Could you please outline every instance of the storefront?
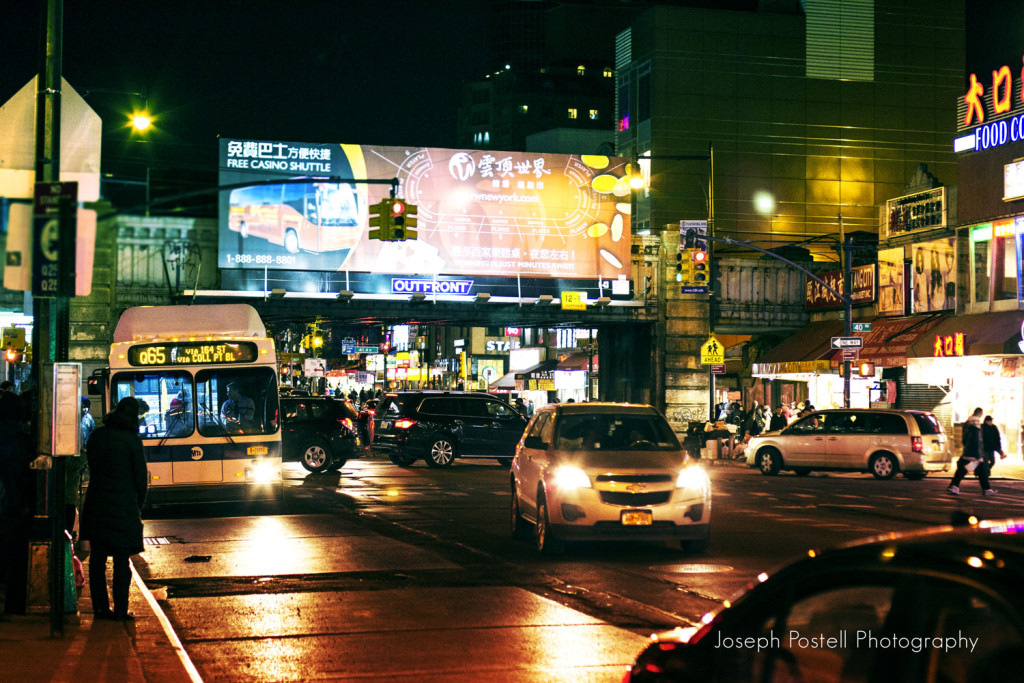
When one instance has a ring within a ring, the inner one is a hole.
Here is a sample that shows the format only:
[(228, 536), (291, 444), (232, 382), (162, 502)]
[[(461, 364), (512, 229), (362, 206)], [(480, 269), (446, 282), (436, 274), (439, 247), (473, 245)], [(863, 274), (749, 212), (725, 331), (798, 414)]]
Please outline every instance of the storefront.
[(771, 398), (769, 405), (810, 401), (817, 408), (830, 407), (837, 387), (842, 404), (842, 379), (829, 360), (833, 351), (831, 344), (832, 337), (840, 336), (844, 327), (842, 321), (831, 320), (809, 323), (763, 355), (758, 362), (752, 364), (751, 375), (771, 383)]
[(528, 405), (532, 403), (535, 409), (547, 404), (554, 397), (555, 387), (555, 370), (558, 360), (547, 360), (514, 373), (515, 388), (518, 394)]
[(969, 315), (949, 316), (912, 344), (908, 352), (907, 381), (940, 387), (946, 394), (945, 403), (950, 417), (946, 427), (959, 450), (959, 430), (955, 427), (967, 419), (975, 407), (981, 407), (987, 415), (991, 414), (1003, 437), (1004, 450), (1013, 458), (1022, 458), (1021, 425), (1024, 415), (1024, 351), (1021, 347), (1024, 310)]
[[(597, 396), (596, 380), (598, 373), (598, 356), (585, 352), (578, 351), (569, 354), (558, 361), (554, 373), (554, 381), (555, 397), (561, 402), (573, 401), (582, 402)], [(588, 382), (592, 384), (588, 396)]]

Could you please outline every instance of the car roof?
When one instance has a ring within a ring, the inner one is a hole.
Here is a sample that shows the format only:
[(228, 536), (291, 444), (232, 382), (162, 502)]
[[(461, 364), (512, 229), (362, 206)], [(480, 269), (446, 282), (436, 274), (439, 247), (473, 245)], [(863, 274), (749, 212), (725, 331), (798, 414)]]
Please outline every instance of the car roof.
[(607, 402), (577, 402), (569, 403), (548, 404), (545, 409), (554, 410), (560, 415), (595, 413), (604, 414), (644, 414), (651, 413), (660, 414), (653, 406), (644, 404), (619, 403)]
[(481, 398), (494, 398), (500, 400), (496, 395), (482, 392), (451, 390), (398, 390), (388, 392), (385, 396), (422, 396), (426, 397), (451, 396)]

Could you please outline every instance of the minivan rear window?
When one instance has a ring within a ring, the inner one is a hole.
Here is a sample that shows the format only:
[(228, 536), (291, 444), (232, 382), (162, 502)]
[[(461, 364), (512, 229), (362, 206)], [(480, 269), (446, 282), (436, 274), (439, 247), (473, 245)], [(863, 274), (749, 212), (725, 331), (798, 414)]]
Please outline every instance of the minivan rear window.
[(930, 435), (942, 434), (943, 430), (940, 424), (933, 414), (927, 413), (911, 413), (917, 424), (921, 434), (925, 436)]

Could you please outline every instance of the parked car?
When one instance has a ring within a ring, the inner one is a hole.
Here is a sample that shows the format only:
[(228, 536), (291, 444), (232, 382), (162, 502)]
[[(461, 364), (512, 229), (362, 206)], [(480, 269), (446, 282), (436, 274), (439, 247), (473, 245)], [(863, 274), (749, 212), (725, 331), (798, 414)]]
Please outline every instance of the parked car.
[(624, 676), (623, 683), (675, 681), (706, 683), (764, 681), (839, 681), (925, 683), (1021, 680), (1020, 662), (1024, 652), (1024, 592), (1020, 588), (1024, 570), (1024, 519), (976, 522), (960, 528), (949, 526), (899, 535), (893, 533), (823, 552), (814, 551), (770, 576), (763, 574), (748, 592), (716, 612), (706, 614), (696, 626), (655, 635)]
[(836, 409), (818, 411), (807, 415), (781, 430), (762, 434), (751, 439), (745, 450), (746, 463), (766, 475), (776, 475), (782, 470), (791, 470), (803, 476), (814, 470), (865, 471), (880, 479), (890, 479), (899, 473), (910, 479), (922, 479), (929, 471), (949, 470), (951, 458), (943, 428), (933, 414), (928, 411), (884, 409)]
[(449, 467), (456, 458), (494, 458), (505, 464), (510, 463), (527, 422), (526, 418), (504, 401), (488, 394), (456, 391), (401, 391), (386, 393), (374, 413), (374, 450), (386, 453), (395, 464), (406, 468), (422, 457), (430, 467)]
[(651, 406), (607, 403), (569, 403), (545, 405), (535, 413), (518, 448), (511, 469), (511, 524), (513, 537), (527, 538), (532, 535), (541, 554), (560, 553), (566, 540), (652, 540), (673, 542), (690, 551), (704, 551), (709, 541), (711, 510), (711, 487), (705, 470), (690, 459), (663, 415)]
[(358, 425), (361, 442), (364, 447), (370, 447), (373, 441), (374, 426), (373, 421), (377, 405), (381, 399), (373, 398), (364, 401), (360, 407), (358, 415)]
[(357, 428), (358, 415), (350, 402), (327, 397), (282, 396), (280, 400), (282, 418), (282, 442), (283, 460), (288, 461), (298, 460), (309, 472), (321, 472), (340, 469), (351, 456), (360, 443)]

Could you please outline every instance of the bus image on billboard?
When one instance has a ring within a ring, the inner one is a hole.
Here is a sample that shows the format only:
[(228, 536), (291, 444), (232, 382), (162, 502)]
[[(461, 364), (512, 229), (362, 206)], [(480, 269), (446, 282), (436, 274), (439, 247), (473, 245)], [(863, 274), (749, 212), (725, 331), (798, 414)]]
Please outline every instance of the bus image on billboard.
[(357, 195), (351, 185), (319, 182), (260, 185), (232, 190), (229, 201), (228, 227), (242, 238), (258, 237), (284, 247), (291, 255), (302, 251), (320, 253), (352, 250), (359, 241), (362, 231)]

